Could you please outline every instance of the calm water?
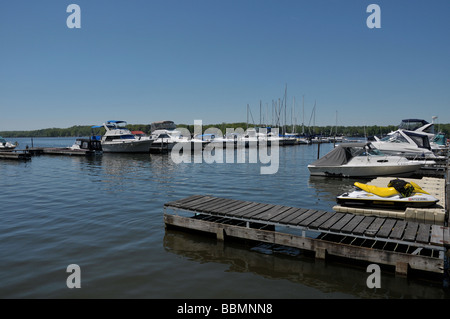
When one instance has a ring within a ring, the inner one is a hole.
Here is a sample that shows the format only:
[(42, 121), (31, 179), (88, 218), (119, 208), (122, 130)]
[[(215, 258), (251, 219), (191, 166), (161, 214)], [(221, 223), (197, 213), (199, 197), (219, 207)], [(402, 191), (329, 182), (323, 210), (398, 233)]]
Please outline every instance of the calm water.
[[(222, 244), (211, 238), (165, 229), (163, 221), (163, 203), (195, 194), (208, 194), (230, 198), (328, 210), (335, 204), (335, 196), (350, 188), (355, 180), (343, 179), (311, 178), (306, 166), (317, 157), (317, 146), (280, 147), (280, 165), (277, 175), (260, 175), (260, 164), (246, 163), (238, 164), (174, 163), (168, 155), (133, 155), (105, 154), (94, 157), (44, 156), (33, 157), (30, 162), (0, 161), (0, 199), (0, 298), (448, 298), (438, 282), (415, 279), (396, 278), (391, 272), (382, 272), (381, 289), (368, 289), (366, 268), (333, 262), (317, 261), (296, 251), (275, 252), (234, 243)], [(70, 289), (66, 287), (67, 267), (72, 263), (81, 267), (81, 289)], [(74, 138), (42, 138), (33, 140), (34, 146), (70, 146)], [(31, 144), (31, 139), (17, 139), (21, 148)], [(332, 144), (321, 145), (322, 155), (331, 149)]]

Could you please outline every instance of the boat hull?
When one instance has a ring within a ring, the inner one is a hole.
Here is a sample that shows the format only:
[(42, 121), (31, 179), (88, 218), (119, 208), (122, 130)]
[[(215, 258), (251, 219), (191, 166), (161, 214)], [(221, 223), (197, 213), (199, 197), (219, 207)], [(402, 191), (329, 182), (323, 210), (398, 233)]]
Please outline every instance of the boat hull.
[(345, 206), (375, 207), (385, 208), (402, 209), (409, 207), (424, 208), (434, 206), (439, 200), (428, 194), (420, 193), (416, 193), (412, 196), (408, 197), (403, 197), (399, 194), (388, 197), (383, 197), (361, 190), (357, 190), (337, 196), (336, 200), (338, 204)]
[(149, 153), (151, 145), (152, 145), (153, 141), (149, 139), (144, 140), (122, 140), (107, 142), (102, 142), (102, 148), (103, 152), (110, 153)]
[(401, 176), (406, 176), (411, 175), (421, 168), (422, 164), (418, 163), (414, 163), (412, 164), (399, 165), (387, 166), (353, 166), (349, 165), (337, 166), (321, 166), (307, 165), (311, 176), (325, 176), (348, 177), (356, 177)]

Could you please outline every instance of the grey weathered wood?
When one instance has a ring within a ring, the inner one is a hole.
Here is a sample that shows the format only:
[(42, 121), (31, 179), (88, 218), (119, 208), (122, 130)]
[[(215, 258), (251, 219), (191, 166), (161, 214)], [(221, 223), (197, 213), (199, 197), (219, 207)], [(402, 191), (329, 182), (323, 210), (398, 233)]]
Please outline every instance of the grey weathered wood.
[(389, 238), (395, 239), (397, 240), (402, 238), (404, 230), (406, 226), (406, 222), (402, 220), (398, 220), (395, 224), (389, 236)]
[(405, 231), (403, 236), (403, 240), (410, 241), (415, 241), (416, 236), (419, 225), (417, 222), (408, 222), (406, 226)]
[(200, 195), (193, 195), (191, 196), (173, 201), (169, 202), (163, 205), (167, 207), (172, 206), (174, 207), (197, 200), (205, 198), (208, 198), (208, 196)]
[(390, 219), (386, 219), (385, 223), (381, 226), (380, 230), (377, 232), (376, 236), (379, 237), (383, 238), (387, 238), (391, 232), (397, 220), (389, 218)]
[(318, 229), (326, 222), (336, 214), (335, 212), (325, 212), (325, 213), (310, 224), (309, 223), (308, 227), (314, 229)]
[(331, 231), (340, 232), (342, 228), (350, 222), (350, 220), (356, 215), (346, 213), (346, 214), (334, 224), (330, 227), (330, 229)]
[(408, 268), (432, 272), (442, 274), (444, 263), (442, 258), (438, 258), (414, 254), (410, 254), (378, 249), (370, 249), (363, 247), (337, 243), (316, 238), (309, 237), (251, 228), (205, 221), (181, 216), (164, 214), (164, 221), (166, 225), (180, 227), (212, 233), (217, 235), (218, 240), (225, 240), (229, 237), (260, 241), (269, 243), (289, 246), (311, 251), (320, 251), (327, 255), (337, 256), (357, 260), (362, 260), (366, 262), (389, 265), (397, 267), (399, 265), (407, 265)]
[(377, 217), (364, 232), (364, 235), (371, 237), (374, 237), (381, 227), (385, 220), (385, 218)]
[(211, 208), (219, 205), (222, 203), (226, 202), (228, 199), (220, 198), (216, 198), (203, 204), (193, 206), (195, 210), (204, 212), (208, 212), (210, 209)]
[(272, 221), (282, 223), (288, 223), (295, 218), (301, 215), (307, 211), (308, 211), (308, 209), (298, 208), (292, 208), (287, 211), (272, 219)]
[(374, 221), (375, 217), (371, 216), (365, 216), (355, 229), (351, 232), (355, 234), (362, 235), (373, 221)]
[(250, 204), (233, 211), (233, 216), (240, 217), (245, 214), (249, 212), (248, 211), (252, 210), (253, 211), (266, 204), (263, 204), (254, 202)]
[(333, 225), (339, 220), (345, 216), (345, 215), (346, 214), (337, 212), (330, 216), (329, 216), (328, 220), (323, 223), (319, 226), (319, 229), (327, 230), (331, 228), (332, 224)]
[(299, 222), (298, 225), (306, 227), (308, 226), (321, 216), (327, 212), (321, 211), (314, 211), (311, 215)]
[(355, 215), (341, 230), (341, 232), (346, 233), (351, 233), (359, 224), (364, 218), (366, 216), (359, 215)]
[(276, 206), (272, 208), (259, 214), (253, 216), (253, 218), (268, 221), (270, 221), (272, 218), (277, 216), (283, 212), (289, 209), (290, 208), (285, 206), (279, 205), (274, 205)]
[(250, 211), (240, 216), (247, 218), (249, 218), (261, 213), (270, 209), (274, 207), (276, 205), (268, 204), (264, 204), (255, 210), (251, 211)]
[(430, 244), (440, 246), (444, 245), (443, 244), (443, 237), (444, 229), (445, 227), (438, 225), (432, 225), (431, 228), (431, 233)]
[(419, 227), (417, 232), (416, 241), (422, 243), (428, 243), (430, 238), (430, 234), (431, 226), (430, 224), (425, 224), (421, 223), (420, 225), (419, 223)]
[(224, 214), (233, 214), (233, 212), (246, 206), (252, 204), (252, 202), (246, 201), (238, 201), (240, 202), (235, 204), (237, 205), (230, 207), (224, 208), (223, 211)]

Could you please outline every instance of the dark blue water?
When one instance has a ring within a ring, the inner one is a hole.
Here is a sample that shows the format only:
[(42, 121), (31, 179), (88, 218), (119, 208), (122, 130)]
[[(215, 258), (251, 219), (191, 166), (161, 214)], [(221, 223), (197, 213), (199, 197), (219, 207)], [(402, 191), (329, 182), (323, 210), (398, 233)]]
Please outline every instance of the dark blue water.
[[(0, 161), (0, 298), (447, 298), (439, 282), (394, 277), (389, 271), (382, 273), (382, 288), (370, 289), (365, 285), (368, 274), (364, 267), (316, 260), (297, 251), (274, 251), (256, 248), (236, 243), (221, 243), (212, 238), (165, 229), (163, 221), (163, 203), (195, 194), (208, 194), (230, 198), (326, 210), (330, 210), (335, 203), (335, 196), (350, 188), (354, 180), (344, 179), (310, 178), (306, 165), (317, 158), (317, 146), (298, 145), (289, 147), (281, 147), (278, 173), (271, 175), (261, 175), (259, 163), (185, 163), (175, 164), (169, 155), (146, 154), (132, 155), (108, 154), (92, 157), (54, 156), (35, 156), (29, 162)], [(65, 283), (70, 274), (65, 270), (69, 264), (78, 264), (81, 270), (81, 288), (69, 289)], [(71, 138), (37, 138), (33, 140), (34, 146), (70, 146), (75, 140)], [(322, 156), (332, 148), (332, 144), (322, 144), (321, 149)], [(18, 139), (21, 148), (31, 144), (31, 139)]]

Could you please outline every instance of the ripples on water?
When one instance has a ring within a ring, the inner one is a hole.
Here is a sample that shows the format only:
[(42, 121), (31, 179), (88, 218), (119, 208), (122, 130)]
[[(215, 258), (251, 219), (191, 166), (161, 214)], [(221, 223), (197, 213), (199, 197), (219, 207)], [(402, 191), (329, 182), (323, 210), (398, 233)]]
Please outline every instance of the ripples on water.
[[(335, 196), (350, 188), (354, 179), (311, 178), (306, 166), (317, 157), (317, 146), (280, 147), (280, 166), (276, 175), (260, 175), (260, 164), (243, 163), (239, 164), (174, 163), (168, 155), (128, 154), (105, 154), (93, 157), (47, 156), (34, 157), (28, 162), (0, 161), (1, 218), (0, 231), (0, 298), (7, 298), (191, 298), (359, 298), (364, 297), (387, 298), (414, 297), (439, 298), (444, 296), (439, 286), (402, 280), (389, 275), (383, 277), (382, 288), (375, 292), (366, 287), (367, 274), (363, 268), (317, 262), (296, 251), (277, 252), (266, 248), (253, 249), (232, 243), (221, 244), (210, 238), (164, 229), (163, 216), (163, 203), (195, 194), (208, 194), (230, 198), (326, 210), (330, 211), (335, 202)], [(68, 289), (66, 267), (70, 264), (78, 264), (81, 268), (81, 289)], [(34, 139), (34, 146), (69, 146), (73, 139)], [(331, 150), (332, 144), (323, 144), (322, 155)], [(19, 141), (21, 146), (31, 145), (29, 138)]]

